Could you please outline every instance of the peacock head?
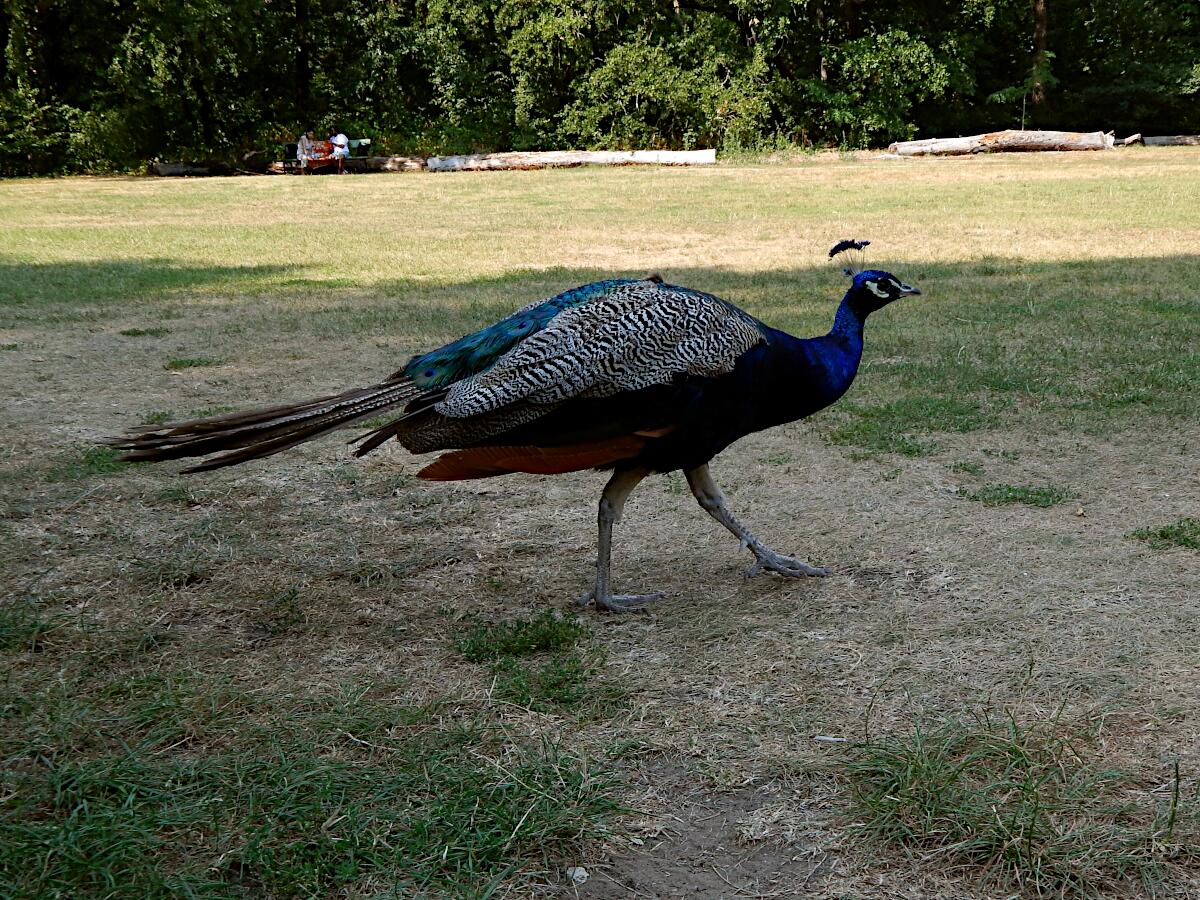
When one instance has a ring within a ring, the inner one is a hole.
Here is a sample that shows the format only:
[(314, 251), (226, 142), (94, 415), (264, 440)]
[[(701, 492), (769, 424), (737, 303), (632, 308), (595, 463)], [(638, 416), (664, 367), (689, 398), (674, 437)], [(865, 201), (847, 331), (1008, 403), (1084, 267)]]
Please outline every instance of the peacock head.
[(865, 258), (865, 250), (871, 241), (847, 239), (838, 242), (830, 250), (828, 255), (831, 260), (841, 254), (845, 254), (857, 264), (843, 268), (846, 275), (851, 276), (853, 280), (845, 298), (850, 307), (863, 317), (904, 296), (921, 294), (918, 289), (902, 282), (890, 273), (879, 270), (863, 270), (862, 263)]
[(875, 311), (902, 297), (921, 294), (919, 289), (903, 282), (890, 273), (879, 270), (866, 270), (854, 274), (851, 287), (847, 293), (847, 298), (857, 310), (865, 314)]

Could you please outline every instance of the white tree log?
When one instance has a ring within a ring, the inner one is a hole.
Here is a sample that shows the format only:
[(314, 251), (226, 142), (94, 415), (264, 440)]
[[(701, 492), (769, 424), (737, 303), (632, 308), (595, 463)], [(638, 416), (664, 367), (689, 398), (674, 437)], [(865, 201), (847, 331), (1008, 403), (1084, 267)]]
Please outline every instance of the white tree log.
[(1200, 135), (1172, 135), (1170, 136), (1149, 136), (1143, 138), (1144, 144), (1148, 146), (1200, 146)]
[(1021, 131), (1010, 130), (965, 137), (931, 139), (893, 143), (887, 152), (901, 156), (948, 155), (964, 155), (992, 152), (1065, 151), (1072, 150), (1100, 150), (1111, 149), (1114, 145), (1113, 135), (1100, 132), (1083, 133), (1052, 131)]
[(408, 171), (422, 171), (425, 167), (425, 161), (423, 157), (409, 156), (374, 156), (362, 158), (350, 158), (345, 161), (347, 171), (389, 172)]
[(571, 151), (515, 152), (458, 156), (432, 157), (425, 162), (429, 171), (468, 171), (530, 169), (592, 165), (621, 165), (644, 164), (673, 165), (706, 165), (716, 163), (715, 149), (687, 151)]

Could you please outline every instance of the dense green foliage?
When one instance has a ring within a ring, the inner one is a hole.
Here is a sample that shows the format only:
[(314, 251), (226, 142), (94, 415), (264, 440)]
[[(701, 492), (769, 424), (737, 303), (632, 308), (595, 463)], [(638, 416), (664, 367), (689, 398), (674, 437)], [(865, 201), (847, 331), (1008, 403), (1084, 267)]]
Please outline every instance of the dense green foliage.
[(4, 0), (0, 26), (7, 61), (0, 88), (0, 174), (124, 169), (151, 158), (219, 157), (233, 160), (276, 143), (299, 128), (332, 124), (396, 153), (580, 147), (682, 147), (761, 148), (783, 144), (876, 145), (917, 135), (965, 133), (1016, 125), (1170, 133), (1200, 131), (1200, 1), (1189, 0), (964, 0), (954, 4), (916, 0), (870, 5), (861, 0), (715, 0), (644, 3), (631, 0), (370, 0), (235, 2), (231, 0)]

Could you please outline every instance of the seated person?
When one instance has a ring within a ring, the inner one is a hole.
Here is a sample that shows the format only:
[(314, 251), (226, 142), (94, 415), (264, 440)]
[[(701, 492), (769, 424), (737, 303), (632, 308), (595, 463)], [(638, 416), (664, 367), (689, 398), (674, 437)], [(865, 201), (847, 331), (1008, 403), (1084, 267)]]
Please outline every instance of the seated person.
[(344, 174), (344, 160), (349, 157), (349, 141), (346, 135), (339, 131), (330, 140), (332, 147), (332, 156), (338, 160), (338, 166), (339, 174)]
[(314, 157), (314, 149), (313, 132), (309, 131), (306, 133), (301, 133), (298, 139), (297, 144), (296, 157), (300, 165), (301, 169), (307, 172), (308, 161)]

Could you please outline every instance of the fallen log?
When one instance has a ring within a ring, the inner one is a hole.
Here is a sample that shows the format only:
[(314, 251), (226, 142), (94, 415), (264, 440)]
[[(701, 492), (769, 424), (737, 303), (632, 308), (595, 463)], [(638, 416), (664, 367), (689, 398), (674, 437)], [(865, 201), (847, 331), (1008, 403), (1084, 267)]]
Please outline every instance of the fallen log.
[(154, 162), (149, 165), (150, 174), (163, 177), (193, 177), (226, 176), (234, 173), (233, 168), (226, 163), (217, 161), (205, 162)]
[(901, 156), (948, 155), (965, 155), (993, 152), (1026, 152), (1049, 151), (1098, 150), (1112, 149), (1114, 142), (1113, 135), (1100, 132), (1082, 133), (1054, 131), (1024, 131), (1009, 130), (966, 137), (939, 138), (892, 143), (887, 152)]
[(706, 165), (716, 163), (715, 149), (687, 151), (570, 151), (514, 152), (436, 157), (429, 158), (425, 164), (430, 171), (471, 171), (533, 169), (590, 165), (627, 165), (646, 164), (669, 165)]
[(371, 157), (346, 159), (346, 170), (351, 171), (380, 172), (419, 171), (425, 169), (425, 158), (416, 156), (375, 156)]
[(1200, 135), (1172, 135), (1170, 136), (1156, 136), (1144, 137), (1143, 141), (1146, 146), (1200, 146)]

